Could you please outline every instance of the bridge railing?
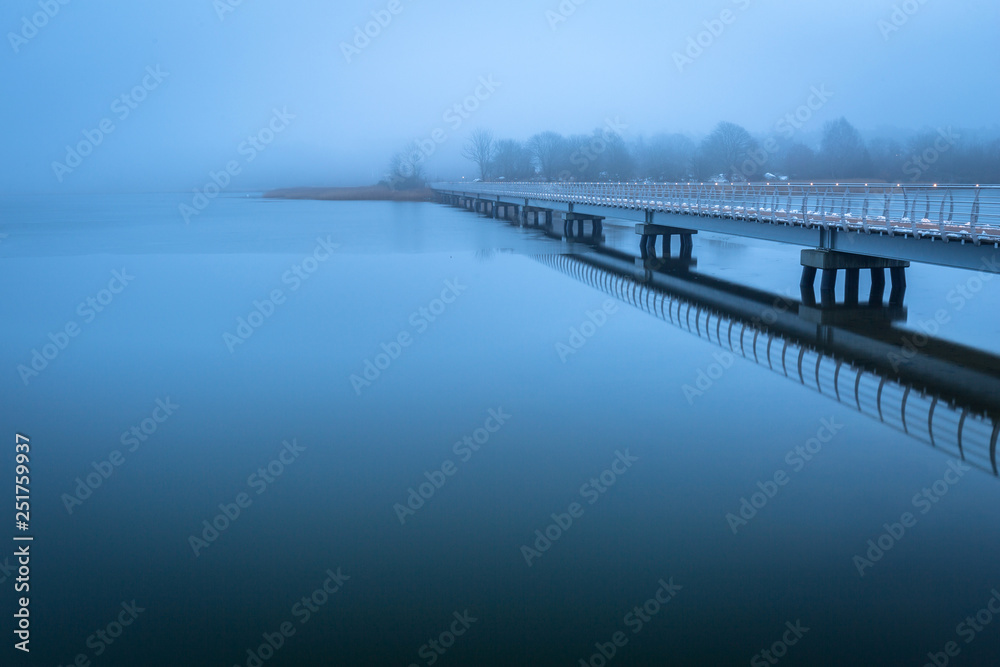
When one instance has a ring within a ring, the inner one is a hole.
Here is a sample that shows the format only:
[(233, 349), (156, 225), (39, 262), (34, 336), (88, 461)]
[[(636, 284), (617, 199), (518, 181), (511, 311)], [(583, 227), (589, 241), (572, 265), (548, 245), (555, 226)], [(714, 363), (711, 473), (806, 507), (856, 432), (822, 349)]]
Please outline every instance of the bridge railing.
[(476, 183), (434, 183), (434, 189), (484, 196), (500, 196), (638, 210), (645, 210), (844, 230), (894, 234), (995, 244), (1000, 242), (1000, 186), (803, 183), (656, 183), (498, 182)]

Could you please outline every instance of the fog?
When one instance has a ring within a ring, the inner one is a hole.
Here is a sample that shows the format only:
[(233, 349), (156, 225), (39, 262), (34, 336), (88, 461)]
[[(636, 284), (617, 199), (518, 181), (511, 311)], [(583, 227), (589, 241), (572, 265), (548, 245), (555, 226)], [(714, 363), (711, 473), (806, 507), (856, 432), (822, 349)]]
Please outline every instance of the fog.
[(499, 136), (524, 140), (537, 132), (588, 133), (613, 120), (626, 138), (677, 131), (699, 140), (722, 120), (741, 124), (753, 133), (768, 132), (808, 104), (798, 139), (816, 142), (824, 122), (844, 116), (866, 136), (903, 134), (928, 127), (996, 128), (999, 4), (990, 1), (846, 0), (836, 3), (766, 3), (755, 0), (609, 3), (601, 0), (493, 3), (386, 1), (334, 3), (302, 0), (271, 4), (254, 0), (176, 0), (170, 3), (86, 3), (77, 0), (8, 1), (0, 12), (5, 42), (2, 66), (4, 146), (0, 193), (190, 191), (235, 162), (230, 191), (304, 185), (357, 185), (373, 183), (385, 173), (391, 155), (415, 139), (434, 149), (423, 167), (430, 178), (473, 177), (476, 167), (460, 156), (463, 142), (475, 128), (489, 128)]

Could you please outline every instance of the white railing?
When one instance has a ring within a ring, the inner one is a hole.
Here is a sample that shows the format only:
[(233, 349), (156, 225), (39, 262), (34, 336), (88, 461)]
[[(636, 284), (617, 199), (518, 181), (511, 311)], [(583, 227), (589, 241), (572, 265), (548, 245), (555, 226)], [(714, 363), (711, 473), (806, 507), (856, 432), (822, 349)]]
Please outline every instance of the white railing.
[(747, 184), (681, 183), (456, 182), (433, 184), (433, 189), (457, 193), (582, 204), (607, 207), (737, 219), (768, 223), (914, 236), (995, 244), (1000, 242), (1000, 186), (956, 185), (830, 184), (811, 183)]

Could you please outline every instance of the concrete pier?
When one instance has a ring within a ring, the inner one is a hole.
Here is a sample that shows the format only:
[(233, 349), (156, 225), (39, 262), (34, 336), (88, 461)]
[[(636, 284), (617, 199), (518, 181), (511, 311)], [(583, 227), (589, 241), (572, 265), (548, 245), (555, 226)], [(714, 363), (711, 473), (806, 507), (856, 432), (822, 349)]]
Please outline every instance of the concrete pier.
[(525, 205), (522, 209), (525, 226), (551, 226), (553, 221), (553, 210), (542, 208)]
[(823, 303), (835, 303), (835, 294), (838, 271), (843, 270), (845, 274), (845, 294), (844, 303), (848, 305), (856, 305), (859, 301), (860, 270), (865, 269), (870, 270), (872, 286), (868, 303), (881, 303), (885, 285), (885, 269), (889, 269), (892, 281), (891, 303), (901, 303), (905, 293), (905, 269), (911, 265), (908, 261), (889, 259), (822, 249), (803, 249), (801, 253), (802, 274), (800, 285), (804, 300), (814, 302), (814, 283), (818, 269), (823, 271), (820, 290)]
[(697, 234), (697, 231), (655, 224), (644, 223), (635, 225), (635, 233), (640, 236), (640, 247), (641, 257), (644, 259), (650, 256), (655, 256), (655, 247), (657, 235), (662, 237), (663, 257), (671, 257), (671, 237), (675, 235), (680, 237), (681, 251), (681, 256), (690, 256), (693, 248), (693, 235)]
[(604, 218), (587, 214), (579, 214), (571, 212), (564, 214), (564, 236), (568, 238), (576, 237), (581, 238), (585, 236), (585, 223), (590, 222), (590, 237), (598, 237), (602, 235)]

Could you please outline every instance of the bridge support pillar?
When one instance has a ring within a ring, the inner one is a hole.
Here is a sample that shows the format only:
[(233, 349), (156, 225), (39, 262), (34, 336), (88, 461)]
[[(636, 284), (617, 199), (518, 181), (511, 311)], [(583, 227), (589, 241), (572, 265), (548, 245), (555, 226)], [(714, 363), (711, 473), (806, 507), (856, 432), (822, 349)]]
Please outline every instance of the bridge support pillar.
[(886, 285), (885, 272), (884, 268), (873, 268), (871, 271), (871, 286), (869, 296), (869, 304), (882, 304)]
[(880, 303), (884, 292), (885, 282), (884, 269), (889, 268), (892, 279), (893, 287), (890, 299), (891, 303), (901, 303), (905, 292), (905, 268), (909, 267), (909, 262), (822, 249), (806, 249), (801, 252), (802, 276), (800, 284), (803, 294), (812, 293), (817, 270), (823, 270), (821, 286), (821, 300), (825, 303), (833, 303), (835, 299), (837, 271), (845, 270), (845, 304), (857, 304), (859, 299), (860, 270), (871, 269), (872, 281), (869, 303)]
[(904, 298), (906, 289), (905, 268), (901, 267), (891, 267), (890, 274), (892, 285), (890, 295), (890, 304), (901, 304)]
[(852, 305), (857, 305), (859, 300), (859, 286), (860, 268), (847, 268), (845, 271), (845, 304)]
[(821, 301), (825, 306), (835, 302), (835, 294), (837, 278), (837, 269), (833, 268), (824, 268), (823, 271), (820, 290), (821, 296)]
[(800, 283), (800, 287), (806, 289), (813, 290), (817, 270), (815, 267), (807, 266), (803, 266), (802, 275)]
[(536, 227), (544, 225), (551, 226), (553, 212), (548, 209), (530, 206), (527, 202), (523, 205), (511, 205), (515, 213), (515, 217), (519, 215), (523, 225)]
[[(656, 236), (660, 236), (663, 240), (663, 257), (669, 257), (671, 253), (671, 236), (676, 235), (680, 237), (681, 249), (681, 256), (690, 258), (693, 251), (693, 236), (697, 231), (647, 223), (645, 224), (636, 224), (635, 233), (640, 236), (640, 252), (643, 260), (650, 256), (655, 257)], [(651, 219), (651, 212), (647, 212), (647, 219)]]
[[(588, 214), (581, 214), (570, 212), (564, 213), (564, 225), (563, 234), (565, 238), (574, 238), (593, 243), (603, 241), (603, 222), (604, 218)], [(586, 235), (586, 223), (590, 222), (590, 234)]]

